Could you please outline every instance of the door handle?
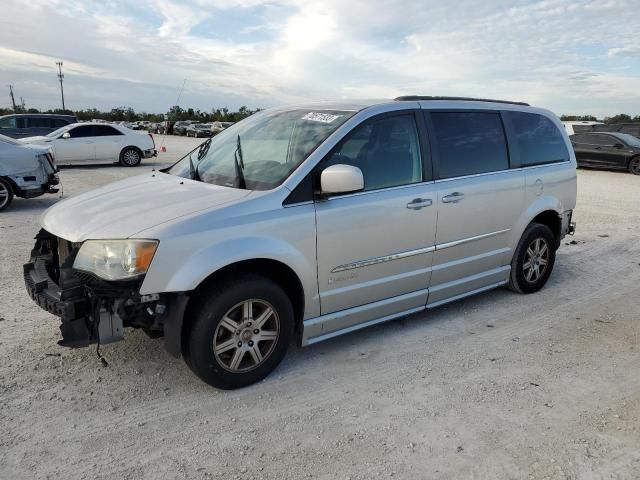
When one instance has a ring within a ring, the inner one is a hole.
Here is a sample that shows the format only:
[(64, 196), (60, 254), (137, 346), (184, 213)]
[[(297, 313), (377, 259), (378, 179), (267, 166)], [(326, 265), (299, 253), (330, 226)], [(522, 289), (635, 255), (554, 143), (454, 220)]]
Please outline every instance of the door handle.
[(442, 198), (442, 202), (445, 203), (457, 203), (462, 200), (464, 199), (464, 194), (461, 192), (454, 192), (450, 194), (443, 197)]
[(411, 209), (418, 210), (424, 207), (427, 207), (432, 205), (432, 200), (430, 199), (417, 198), (415, 199), (414, 199), (405, 206), (409, 209)]

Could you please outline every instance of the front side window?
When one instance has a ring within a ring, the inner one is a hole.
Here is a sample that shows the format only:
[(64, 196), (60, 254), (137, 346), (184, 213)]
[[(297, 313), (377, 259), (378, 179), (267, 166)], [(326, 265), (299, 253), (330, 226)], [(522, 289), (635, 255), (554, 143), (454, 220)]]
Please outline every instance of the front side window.
[(81, 126), (74, 128), (72, 128), (69, 132), (71, 138), (79, 138), (92, 137), (93, 135), (93, 127), (89, 125), (83, 125), (85, 126)]
[(548, 118), (539, 114), (523, 112), (506, 112), (512, 123), (515, 138), (520, 157), (521, 166), (528, 166), (565, 161), (569, 161), (569, 154), (562, 135), (554, 123)]
[(461, 176), (499, 171), (508, 169), (509, 164), (506, 141), (503, 126), (499, 113), (487, 112), (431, 112), (434, 137), (433, 141), (436, 145), (438, 154), (439, 177), (444, 179)]
[(629, 146), (636, 147), (636, 148), (640, 147), (640, 138), (637, 137), (630, 134), (624, 133), (617, 133), (614, 138), (614, 143), (623, 143)]
[(356, 112), (355, 111), (295, 109), (283, 111), (266, 111), (255, 114), (227, 128), (170, 168), (167, 173), (184, 177), (193, 177), (204, 182), (233, 187), (260, 190), (272, 189), (279, 185), (323, 142), (341, 125)]
[(374, 190), (422, 182), (422, 164), (416, 124), (413, 114), (405, 114), (389, 117), (385, 117), (368, 122), (358, 127), (347, 136), (337, 147), (327, 160), (327, 166), (338, 164), (346, 164), (358, 167), (363, 173), (365, 191)]

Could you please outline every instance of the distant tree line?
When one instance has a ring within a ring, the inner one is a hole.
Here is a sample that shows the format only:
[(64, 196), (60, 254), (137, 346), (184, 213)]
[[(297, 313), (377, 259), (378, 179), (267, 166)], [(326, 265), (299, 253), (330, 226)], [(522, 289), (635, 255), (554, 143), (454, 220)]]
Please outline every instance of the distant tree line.
[[(611, 117), (605, 117), (602, 121), (607, 124), (622, 123), (640, 123), (640, 114), (633, 117), (627, 114), (619, 114)], [(568, 115), (563, 115), (560, 117), (562, 121), (599, 121), (595, 116), (591, 115), (576, 116)]]
[[(15, 113), (13, 109), (0, 107), (0, 115), (16, 113), (45, 113), (66, 114), (75, 115), (79, 120), (84, 121), (95, 119), (100, 119), (108, 121), (125, 121), (130, 122), (141, 121), (160, 122), (166, 119), (164, 114), (141, 112), (135, 112), (133, 108), (129, 107), (122, 107), (114, 108), (109, 111), (101, 111), (94, 108), (74, 111), (58, 109), (42, 110), (42, 111), (35, 108), (24, 108), (17, 106)], [(183, 109), (181, 106), (172, 106), (165, 116), (171, 121), (186, 120), (194, 120), (202, 122), (223, 121), (236, 122), (260, 110), (261, 109), (251, 110), (245, 106), (240, 107), (237, 112), (231, 111), (227, 108), (220, 108), (212, 109), (211, 112), (202, 111), (198, 109), (190, 108)]]

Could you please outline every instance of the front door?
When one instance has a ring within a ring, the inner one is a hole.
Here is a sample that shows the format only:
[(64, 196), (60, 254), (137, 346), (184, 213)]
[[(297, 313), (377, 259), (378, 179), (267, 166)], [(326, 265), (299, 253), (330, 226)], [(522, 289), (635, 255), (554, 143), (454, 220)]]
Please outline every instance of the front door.
[(362, 170), (365, 184), (364, 191), (316, 201), (317, 235), (317, 253), (319, 292), (323, 317), (338, 312), (335, 316), (338, 320), (326, 322), (322, 333), (349, 328), (369, 321), (424, 308), (426, 302), (434, 244), (437, 213), (435, 184), (431, 180), (429, 169), (423, 165), (427, 149), (418, 127), (423, 122), (412, 110), (373, 118), (355, 129), (341, 142), (321, 165), (346, 164), (357, 166)]
[(93, 134), (93, 126), (89, 125), (83, 125), (73, 128), (68, 131), (70, 138), (64, 138), (60, 137), (54, 140), (54, 146), (57, 163), (86, 163), (95, 161), (95, 150)]
[(509, 160), (505, 134), (500, 113), (493, 111), (460, 112), (431, 112), (429, 121), (434, 153), (434, 166), (436, 170), (438, 193), (438, 220), (436, 242), (429, 296), (429, 305), (434, 306), (472, 292), (495, 286), (508, 278), (510, 261), (512, 254), (510, 247), (511, 229), (516, 224), (524, 205), (524, 175), (521, 169), (509, 170)]

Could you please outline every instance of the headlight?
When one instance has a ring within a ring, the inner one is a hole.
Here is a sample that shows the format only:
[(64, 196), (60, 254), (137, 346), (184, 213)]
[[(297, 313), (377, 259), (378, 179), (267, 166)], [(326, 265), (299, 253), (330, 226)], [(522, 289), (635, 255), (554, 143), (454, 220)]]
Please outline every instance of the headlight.
[(99, 277), (108, 280), (120, 280), (132, 278), (146, 273), (150, 265), (158, 245), (158, 240), (142, 240), (132, 239), (130, 240), (88, 240), (83, 243), (75, 259), (73, 266), (76, 269), (93, 273)]

